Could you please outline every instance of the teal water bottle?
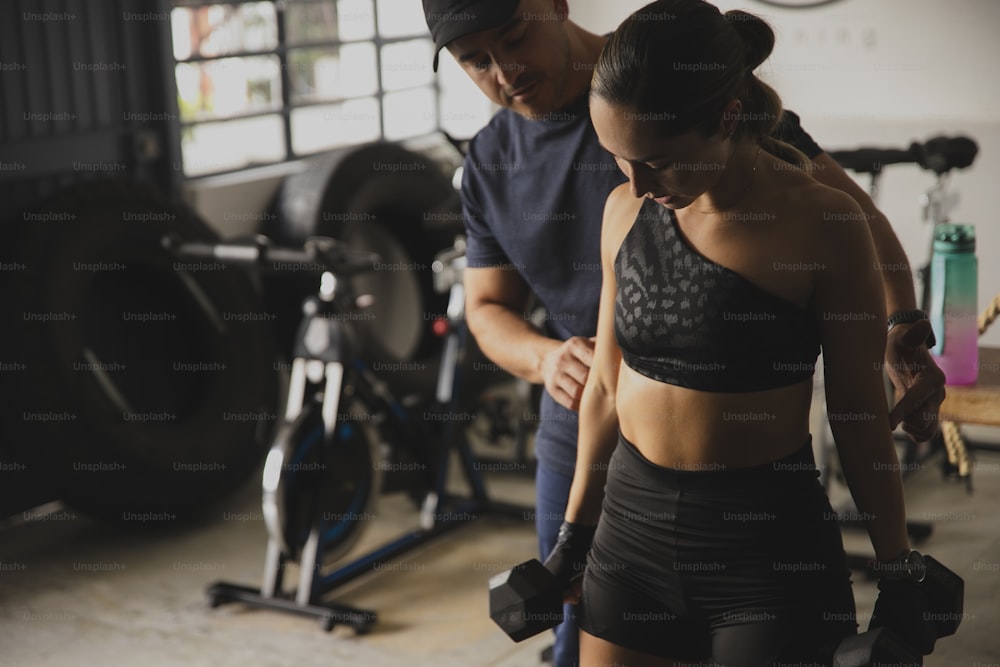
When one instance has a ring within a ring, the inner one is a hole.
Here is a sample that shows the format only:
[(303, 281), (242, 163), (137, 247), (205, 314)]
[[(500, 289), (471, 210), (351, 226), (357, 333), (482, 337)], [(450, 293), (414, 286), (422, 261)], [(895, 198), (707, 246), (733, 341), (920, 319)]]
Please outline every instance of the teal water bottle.
[(938, 343), (932, 351), (950, 386), (975, 384), (978, 374), (977, 285), (977, 260), (975, 254), (975, 234), (973, 225), (942, 223), (935, 228), (931, 266), (931, 289), (930, 318)]

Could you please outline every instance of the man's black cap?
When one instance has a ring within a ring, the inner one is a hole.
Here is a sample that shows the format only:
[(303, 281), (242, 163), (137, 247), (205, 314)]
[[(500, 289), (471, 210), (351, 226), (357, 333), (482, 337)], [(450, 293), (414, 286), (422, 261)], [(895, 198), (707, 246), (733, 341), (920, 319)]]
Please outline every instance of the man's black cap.
[(520, 0), (422, 0), (427, 24), (435, 44), (435, 53), (432, 68), (437, 72), (440, 50), (452, 41), (468, 34), (499, 27), (512, 18)]

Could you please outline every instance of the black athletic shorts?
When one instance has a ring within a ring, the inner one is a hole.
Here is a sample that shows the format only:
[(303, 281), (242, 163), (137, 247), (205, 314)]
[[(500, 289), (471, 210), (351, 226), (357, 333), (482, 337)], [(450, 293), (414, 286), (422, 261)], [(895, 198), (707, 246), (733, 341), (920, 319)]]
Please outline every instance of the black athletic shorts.
[(581, 602), (581, 627), (587, 633), (633, 650), (675, 660), (710, 661), (729, 667), (772, 665), (822, 665), (828, 662), (833, 647), (844, 637), (857, 632), (853, 594), (838, 522), (819, 480), (809, 443), (785, 459), (747, 468), (680, 470), (664, 468), (649, 461), (622, 436), (609, 464), (603, 511), (589, 558)]

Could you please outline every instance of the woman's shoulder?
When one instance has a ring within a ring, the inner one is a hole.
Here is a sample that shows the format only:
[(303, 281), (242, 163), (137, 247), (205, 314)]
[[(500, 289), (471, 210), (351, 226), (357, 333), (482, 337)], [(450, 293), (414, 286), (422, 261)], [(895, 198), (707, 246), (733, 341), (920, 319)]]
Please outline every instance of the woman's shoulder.
[(644, 198), (637, 198), (632, 194), (629, 182), (625, 182), (614, 188), (609, 195), (606, 201), (604, 212), (602, 228), (602, 247), (605, 254), (614, 255), (632, 226), (645, 200)]
[(609, 194), (606, 201), (605, 210), (605, 221), (610, 217), (618, 219), (624, 216), (630, 212), (636, 214), (641, 207), (645, 199), (636, 197), (632, 194), (630, 182), (627, 181), (615, 187)]
[(790, 216), (807, 225), (827, 223), (833, 221), (842, 222), (849, 221), (866, 222), (864, 214), (855, 200), (845, 192), (820, 183), (806, 172), (772, 157), (775, 176), (771, 182), (776, 204)]
[(616, 234), (618, 230), (628, 230), (638, 214), (643, 204), (647, 200), (643, 197), (637, 197), (632, 194), (630, 183), (626, 182), (615, 187), (607, 197), (603, 217), (603, 226), (606, 235), (609, 231)]

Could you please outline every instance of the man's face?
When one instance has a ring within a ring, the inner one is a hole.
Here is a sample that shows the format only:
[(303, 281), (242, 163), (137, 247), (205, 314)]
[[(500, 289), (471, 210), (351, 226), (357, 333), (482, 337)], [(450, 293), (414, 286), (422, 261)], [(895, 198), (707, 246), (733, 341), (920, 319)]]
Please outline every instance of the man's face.
[(566, 0), (522, 0), (510, 21), (497, 28), (467, 35), (453, 41), (447, 47), (459, 64), (486, 96), (498, 105), (530, 118), (550, 113), (573, 101), (564, 99), (570, 67), (569, 44), (565, 21), (568, 10)]

